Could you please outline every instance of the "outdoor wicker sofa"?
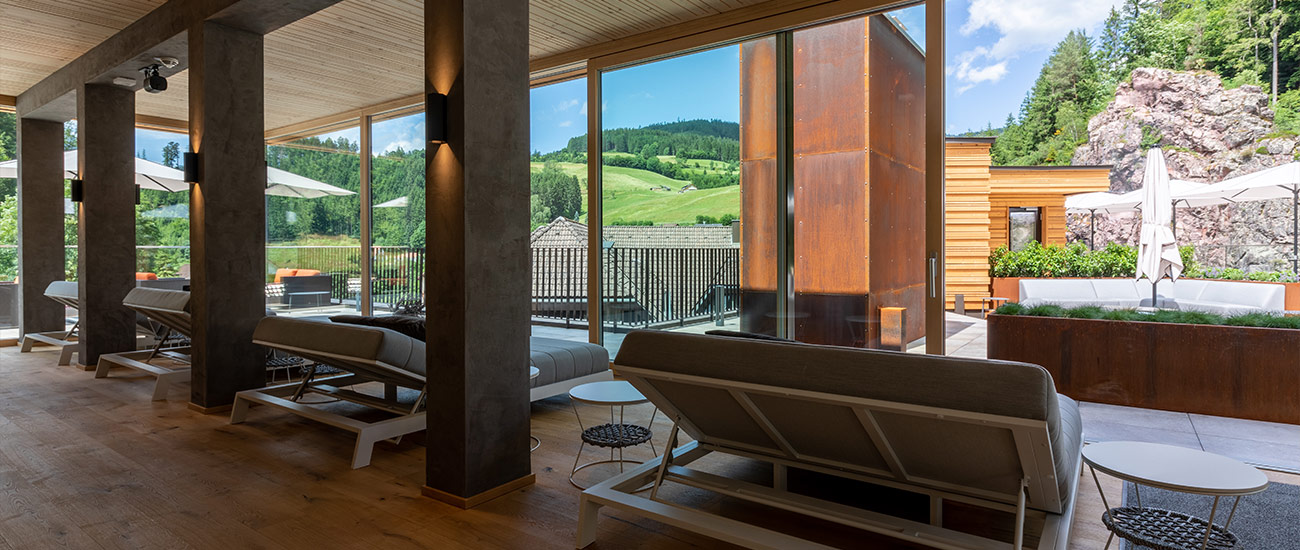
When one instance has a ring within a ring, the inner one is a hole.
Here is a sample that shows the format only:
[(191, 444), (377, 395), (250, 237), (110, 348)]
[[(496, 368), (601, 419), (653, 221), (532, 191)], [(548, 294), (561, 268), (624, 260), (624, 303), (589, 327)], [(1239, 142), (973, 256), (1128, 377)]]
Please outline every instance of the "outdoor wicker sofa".
[[(756, 525), (670, 500), (660, 490), (669, 485), (685, 486), (764, 505), (919, 544), (941, 548), (1021, 549), (1027, 522), (1034, 522), (1038, 549), (1065, 549), (1080, 478), (1082, 428), (1077, 403), (1056, 393), (1049, 373), (1030, 364), (651, 331), (635, 331), (625, 337), (613, 367), (675, 423), (665, 445), (673, 451), (584, 491), (580, 498), (577, 548), (594, 543), (599, 508), (609, 506), (749, 548), (826, 548), (821, 543), (776, 530), (772, 524)], [(826, 500), (788, 482), (787, 474), (794, 470), (817, 473), (830, 488), (856, 482), (920, 496), (920, 502), (904, 511), (904, 499), (887, 499), (884, 512)], [(1000, 541), (948, 528), (944, 521), (945, 501), (1015, 517), (1012, 535)], [(693, 461), (708, 455), (736, 463), (738, 457), (771, 464), (773, 475), (770, 485), (720, 475), (716, 459), (707, 470), (692, 468)], [(695, 440), (678, 448), (679, 431)]]

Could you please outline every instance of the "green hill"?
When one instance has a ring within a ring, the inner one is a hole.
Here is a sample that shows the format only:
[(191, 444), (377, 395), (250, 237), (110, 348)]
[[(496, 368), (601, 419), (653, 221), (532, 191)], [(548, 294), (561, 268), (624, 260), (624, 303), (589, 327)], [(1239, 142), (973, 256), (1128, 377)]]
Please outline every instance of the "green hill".
[[(604, 218), (607, 223), (648, 221), (657, 224), (695, 224), (697, 216), (703, 215), (718, 218), (728, 214), (739, 217), (740, 211), (740, 186), (731, 186), (678, 193), (685, 181), (671, 179), (656, 173), (638, 169), (619, 167), (605, 167), (603, 176), (604, 194), (603, 198)], [(586, 196), (587, 165), (574, 163), (556, 163), (565, 174), (575, 176), (584, 182), (582, 192)], [(533, 161), (531, 171), (540, 172), (545, 164)], [(585, 209), (579, 221), (587, 223)]]

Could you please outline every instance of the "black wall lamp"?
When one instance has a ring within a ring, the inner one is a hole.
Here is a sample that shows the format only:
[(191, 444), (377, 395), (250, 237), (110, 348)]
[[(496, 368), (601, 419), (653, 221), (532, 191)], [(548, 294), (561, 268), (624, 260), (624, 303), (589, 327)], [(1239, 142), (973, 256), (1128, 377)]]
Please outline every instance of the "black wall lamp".
[(135, 194), (135, 204), (137, 205), (141, 204), (141, 187), (138, 183), (134, 186)]
[(447, 140), (447, 95), (434, 92), (426, 94), (426, 138), (429, 143), (436, 144), (444, 144)]
[(199, 180), (199, 169), (198, 154), (193, 152), (185, 152), (183, 155), (183, 165), (184, 181), (188, 183), (197, 183)]
[(84, 195), (84, 182), (80, 179), (72, 179), (70, 181), (69, 196), (71, 201), (79, 203), (83, 201)]

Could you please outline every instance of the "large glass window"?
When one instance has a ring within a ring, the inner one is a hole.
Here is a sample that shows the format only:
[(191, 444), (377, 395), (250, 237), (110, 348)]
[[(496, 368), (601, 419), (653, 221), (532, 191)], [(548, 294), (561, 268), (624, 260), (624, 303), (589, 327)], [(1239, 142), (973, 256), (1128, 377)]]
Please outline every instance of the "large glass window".
[[(793, 207), (793, 304), (789, 312), (790, 337), (806, 342), (859, 347), (903, 347), (924, 337), (926, 278), (925, 241), (925, 53), (893, 12), (851, 19), (793, 32), (793, 179), (790, 197)], [(902, 333), (902, 341), (882, 341), (882, 335)], [(903, 10), (923, 13), (924, 6)]]
[[(721, 328), (740, 329), (742, 306), (753, 306), (745, 314), (747, 330), (771, 333), (773, 325), (765, 323), (776, 290), (775, 241), (769, 229), (775, 216), (775, 138), (774, 37), (739, 45), (732, 45), (602, 73), (602, 231), (601, 278), (604, 342), (613, 352), (630, 329), (651, 328), (697, 332)], [(742, 293), (742, 271), (748, 289)]]
[[(9, 334), (10, 329), (14, 329), (19, 323), (17, 273), (17, 215), (16, 178), (0, 178), (0, 338), (9, 338), (17, 336), (16, 332)], [(15, 158), (16, 136), (16, 116), (12, 113), (0, 112), (0, 162)]]
[[(174, 178), (155, 177), (141, 188), (136, 209), (137, 278), (177, 279), (177, 289), (187, 284), (190, 274), (189, 205), (189, 187), (177, 171)], [(183, 134), (137, 129), (136, 134), (137, 158), (178, 171), (183, 170), (182, 151), (188, 150), (188, 137)]]
[(1041, 209), (1037, 207), (1010, 207), (1008, 215), (1009, 221), (1009, 248), (1013, 251), (1021, 250), (1036, 242), (1043, 242), (1040, 219)]
[(370, 148), (371, 244), (370, 250), (372, 311), (377, 315), (383, 312), (421, 312), (424, 304), (425, 248), (425, 175), (424, 114), (423, 110), (413, 113), (375, 117), (371, 124)]
[(361, 282), (360, 158), (359, 127), (355, 127), (267, 146), (268, 182), (266, 201), (267, 262), (266, 271), (268, 307), (283, 315), (318, 315), (362, 309), (359, 301)]
[(588, 107), (586, 103), (587, 79), (579, 79), (535, 88), (530, 93), (531, 148), (529, 189), (530, 194), (531, 314), (534, 335), (588, 341), (588, 260), (587, 153), (585, 132), (587, 128)]

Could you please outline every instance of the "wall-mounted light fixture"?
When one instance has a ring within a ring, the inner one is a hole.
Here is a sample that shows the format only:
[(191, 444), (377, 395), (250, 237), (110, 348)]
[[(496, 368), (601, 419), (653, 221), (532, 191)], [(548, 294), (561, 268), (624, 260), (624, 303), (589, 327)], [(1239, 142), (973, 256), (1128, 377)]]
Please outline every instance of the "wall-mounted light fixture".
[(193, 152), (185, 152), (183, 155), (183, 163), (184, 181), (188, 183), (197, 183), (199, 180), (199, 169), (198, 154)]
[(70, 186), (69, 193), (71, 201), (79, 203), (83, 201), (84, 195), (84, 184), (82, 179), (72, 179), (70, 182)]
[(428, 142), (432, 144), (441, 144), (447, 142), (447, 95), (434, 92), (426, 95), (426, 137)]
[(141, 204), (141, 187), (138, 183), (134, 186), (135, 192), (135, 204), (137, 205)]

